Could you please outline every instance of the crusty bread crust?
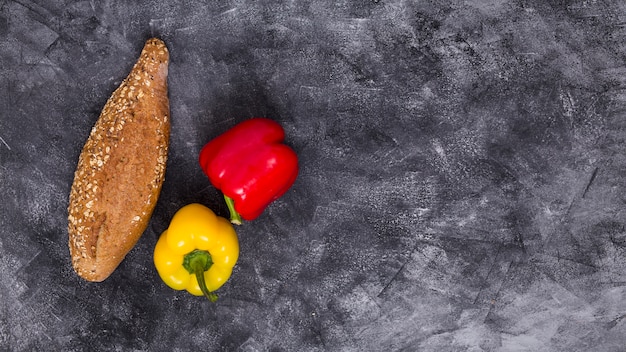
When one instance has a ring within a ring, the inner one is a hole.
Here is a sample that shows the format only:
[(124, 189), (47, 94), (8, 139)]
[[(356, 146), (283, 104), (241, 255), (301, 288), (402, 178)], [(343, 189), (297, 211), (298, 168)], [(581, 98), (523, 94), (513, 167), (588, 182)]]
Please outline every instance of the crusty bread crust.
[(157, 201), (164, 179), (169, 141), (170, 126), (167, 84), (169, 53), (163, 41), (153, 38), (147, 41), (138, 60), (126, 78), (107, 101), (80, 154), (69, 198), (68, 218), (69, 246), (73, 266), (78, 275), (88, 281), (100, 282), (109, 277), (140, 238), (147, 226)]

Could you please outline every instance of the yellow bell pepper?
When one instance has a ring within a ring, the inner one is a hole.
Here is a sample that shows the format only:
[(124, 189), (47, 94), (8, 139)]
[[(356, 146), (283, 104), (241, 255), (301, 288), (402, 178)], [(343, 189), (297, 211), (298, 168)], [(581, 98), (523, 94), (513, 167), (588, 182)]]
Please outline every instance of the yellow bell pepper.
[(238, 259), (239, 253), (239, 245), (237, 235), (229, 220), (218, 216), (208, 208), (200, 204), (194, 203), (183, 207), (175, 214), (168, 228), (162, 234), (157, 242), (154, 252), (154, 264), (162, 280), (170, 287), (176, 290), (181, 290), (185, 289), (190, 293), (197, 296), (205, 296), (214, 303), (218, 297), (213, 292), (222, 286), (229, 278)]

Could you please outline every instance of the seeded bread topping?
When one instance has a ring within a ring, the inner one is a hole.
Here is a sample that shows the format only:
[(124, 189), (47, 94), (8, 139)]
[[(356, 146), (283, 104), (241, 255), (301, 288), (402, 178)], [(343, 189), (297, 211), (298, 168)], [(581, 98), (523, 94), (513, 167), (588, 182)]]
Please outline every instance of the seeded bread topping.
[(154, 38), (147, 41), (138, 60), (127, 77), (113, 93), (106, 103), (87, 140), (80, 155), (70, 194), (68, 213), (69, 247), (73, 265), (78, 275), (89, 281), (102, 281), (111, 274), (137, 242), (147, 226), (159, 195), (164, 178), (168, 150), (170, 126), (169, 117), (169, 103), (167, 95), (168, 51), (162, 40)]

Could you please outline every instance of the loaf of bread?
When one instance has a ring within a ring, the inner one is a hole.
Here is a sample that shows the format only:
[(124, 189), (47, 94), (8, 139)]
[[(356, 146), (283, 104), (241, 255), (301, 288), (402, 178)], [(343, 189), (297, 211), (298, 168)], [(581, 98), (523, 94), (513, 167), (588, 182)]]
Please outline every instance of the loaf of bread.
[(88, 281), (100, 282), (110, 276), (137, 242), (147, 226), (159, 196), (164, 178), (169, 142), (170, 118), (167, 84), (169, 53), (163, 41), (153, 38), (147, 41), (137, 61), (128, 75), (107, 101), (86, 142), (79, 157), (69, 198), (68, 217), (69, 246), (73, 267), (78, 275)]

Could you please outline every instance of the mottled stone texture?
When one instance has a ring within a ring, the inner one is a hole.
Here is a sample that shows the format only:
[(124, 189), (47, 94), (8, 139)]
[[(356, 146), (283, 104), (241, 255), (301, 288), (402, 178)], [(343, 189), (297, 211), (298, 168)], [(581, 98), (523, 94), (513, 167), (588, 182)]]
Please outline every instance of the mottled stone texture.
[[(623, 351), (626, 345), (626, 212), (625, 204), (626, 70), (626, 6), (623, 1), (514, 1), (480, 0), (458, 1), (251, 1), (24, 1), (0, 1), (0, 350), (109, 351), (471, 351)], [(171, 143), (165, 184), (148, 230), (115, 273), (103, 283), (86, 283), (72, 271), (67, 241), (67, 200), (79, 152), (109, 95), (128, 73), (146, 38), (157, 35), (167, 43), (171, 56), (169, 85), (172, 120)], [(226, 206), (198, 167), (197, 155), (202, 145), (240, 120), (262, 115), (280, 121), (301, 161), (301, 173), (293, 188), (258, 219), (240, 226), (241, 257), (217, 304), (167, 288), (160, 280), (151, 261), (153, 246), (177, 209), (190, 202), (201, 202), (225, 217)]]

